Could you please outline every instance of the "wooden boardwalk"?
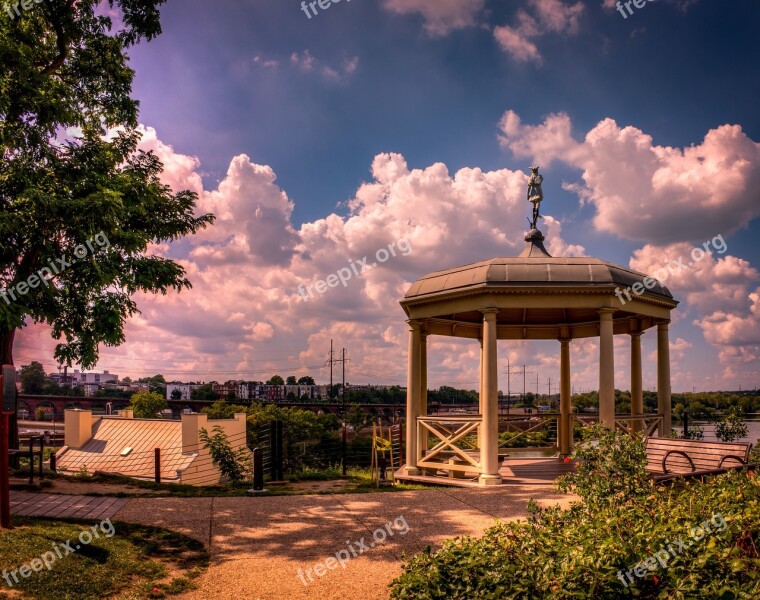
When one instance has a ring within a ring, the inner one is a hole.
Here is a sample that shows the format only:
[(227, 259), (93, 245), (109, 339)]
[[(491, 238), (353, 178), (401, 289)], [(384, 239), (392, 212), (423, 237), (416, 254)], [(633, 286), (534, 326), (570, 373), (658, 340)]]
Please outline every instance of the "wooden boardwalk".
[(116, 515), (127, 502), (127, 498), (120, 498), (93, 496), (80, 496), (47, 494), (20, 492), (11, 492), (10, 497), (11, 515), (53, 518), (72, 518), (102, 520), (109, 519)]
[[(499, 471), (502, 477), (502, 485), (550, 485), (561, 475), (571, 472), (574, 468), (574, 463), (565, 463), (563, 459), (553, 457), (541, 458), (510, 458), (504, 460)], [(403, 467), (396, 472), (396, 478), (402, 481), (461, 487), (479, 487), (475, 474), (468, 474), (467, 478), (460, 479), (443, 476), (408, 476), (403, 474)]]

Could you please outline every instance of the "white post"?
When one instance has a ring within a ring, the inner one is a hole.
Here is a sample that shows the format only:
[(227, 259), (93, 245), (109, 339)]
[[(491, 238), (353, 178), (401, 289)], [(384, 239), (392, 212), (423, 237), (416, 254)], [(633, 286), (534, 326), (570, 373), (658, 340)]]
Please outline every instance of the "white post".
[(600, 349), (599, 372), (599, 400), (600, 422), (610, 429), (615, 429), (614, 366), (614, 344), (613, 317), (614, 309), (603, 309), (599, 310), (600, 318)]
[(479, 479), (480, 485), (496, 485), (501, 483), (501, 477), (499, 473), (498, 452), (498, 374), (497, 351), (497, 327), (496, 316), (499, 310), (495, 308), (482, 309), (484, 317), (483, 322), (483, 373), (485, 378), (483, 387), (482, 420), (483, 435), (481, 451), (481, 464), (482, 472)]

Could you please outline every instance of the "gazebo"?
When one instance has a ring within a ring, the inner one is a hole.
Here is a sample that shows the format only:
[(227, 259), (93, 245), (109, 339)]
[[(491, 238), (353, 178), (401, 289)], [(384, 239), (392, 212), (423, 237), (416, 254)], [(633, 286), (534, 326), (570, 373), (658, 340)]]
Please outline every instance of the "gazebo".
[[(560, 354), (560, 407), (557, 430), (557, 444), (561, 457), (572, 451), (571, 377), (570, 346), (574, 339), (599, 337), (599, 421), (608, 428), (620, 427), (669, 437), (671, 429), (669, 331), (670, 313), (678, 304), (666, 287), (652, 277), (596, 258), (580, 257), (552, 257), (544, 247), (544, 236), (536, 227), (543, 195), (538, 167), (533, 167), (527, 198), (534, 204), (533, 218), (524, 249), (518, 257), (496, 258), (429, 274), (414, 282), (400, 303), (408, 317), (409, 333), (407, 396), (406, 463), (398, 474), (402, 478), (430, 477), (445, 483), (449, 478), (438, 477), (442, 471), (450, 477), (476, 477), (480, 485), (501, 484), (499, 448), (498, 376), (498, 340), (557, 340)], [(427, 338), (432, 335), (468, 338), (480, 343), (480, 389), (478, 414), (451, 416), (427, 415)], [(658, 413), (646, 429), (643, 408), (641, 337), (645, 331), (657, 327), (657, 379)], [(630, 341), (631, 415), (615, 415), (614, 335), (627, 335)]]

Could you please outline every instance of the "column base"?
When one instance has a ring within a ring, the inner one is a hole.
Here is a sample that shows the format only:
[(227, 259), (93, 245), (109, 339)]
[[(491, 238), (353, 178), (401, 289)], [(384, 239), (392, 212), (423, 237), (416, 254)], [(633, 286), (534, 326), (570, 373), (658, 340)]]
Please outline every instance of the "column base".
[(420, 469), (416, 467), (410, 467), (404, 466), (404, 473), (408, 476), (418, 476), (422, 473)]
[(495, 475), (481, 474), (478, 481), (478, 485), (485, 486), (499, 485), (502, 483), (502, 479), (501, 475)]

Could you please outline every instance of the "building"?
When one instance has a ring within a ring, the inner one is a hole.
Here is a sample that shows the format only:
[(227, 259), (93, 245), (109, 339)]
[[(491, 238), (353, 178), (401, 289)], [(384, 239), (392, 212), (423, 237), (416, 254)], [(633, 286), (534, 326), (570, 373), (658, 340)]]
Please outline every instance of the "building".
[(119, 416), (95, 416), (90, 410), (65, 410), (65, 446), (56, 453), (57, 471), (71, 475), (85, 471), (91, 474), (98, 472), (122, 475), (142, 480), (156, 480), (156, 449), (159, 449), (160, 477), (162, 482), (179, 483), (197, 486), (217, 484), (223, 480), (221, 473), (213, 463), (199, 436), (201, 428), (211, 432), (216, 425), (220, 426), (234, 450), (246, 447), (246, 413), (237, 413), (233, 419), (210, 420), (206, 414), (183, 414), (181, 420), (135, 419), (131, 410), (122, 410)]

